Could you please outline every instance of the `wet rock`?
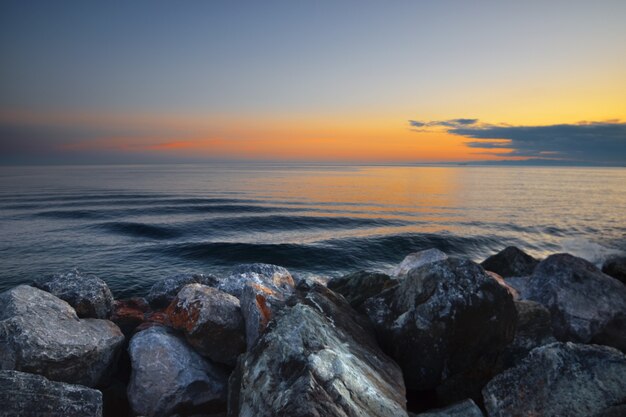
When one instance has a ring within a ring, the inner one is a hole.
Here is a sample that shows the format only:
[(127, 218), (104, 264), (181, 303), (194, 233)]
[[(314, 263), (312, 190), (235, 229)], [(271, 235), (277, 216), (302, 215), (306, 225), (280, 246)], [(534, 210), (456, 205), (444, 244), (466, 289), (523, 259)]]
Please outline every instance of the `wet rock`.
[(309, 292), (300, 292), (288, 301), (288, 307), (281, 311), (252, 350), (240, 358), (236, 369), (230, 379), (229, 404), (229, 416), (251, 417), (312, 416), (339, 416), (348, 417), (365, 416), (378, 417), (382, 416), (405, 417), (405, 391), (401, 372), (397, 365), (380, 350), (370, 332), (367, 320), (353, 310), (344, 299), (323, 286), (313, 285)]
[(410, 417), (480, 417), (484, 417), (483, 413), (477, 405), (470, 399), (451, 405), (447, 407), (429, 411), (424, 413), (414, 414)]
[(220, 290), (233, 295), (239, 299), (247, 283), (255, 283), (279, 292), (287, 294), (291, 293), (295, 285), (294, 280), (288, 270), (282, 267), (270, 264), (256, 263), (251, 264), (242, 264), (235, 267), (229, 276), (221, 280), (217, 286)]
[(38, 280), (32, 286), (44, 290), (67, 302), (74, 308), (78, 317), (85, 318), (96, 318), (105, 319), (109, 317), (112, 311), (113, 300), (113, 296), (107, 284), (101, 279), (94, 275), (83, 275), (78, 270), (64, 274), (58, 274)]
[(602, 272), (618, 280), (624, 284), (626, 284), (626, 256), (617, 256), (609, 258), (605, 261), (602, 267)]
[(491, 256), (481, 263), (481, 266), (485, 269), (496, 273), (505, 278), (512, 277), (524, 276), (532, 274), (539, 261), (518, 248), (513, 246), (510, 246), (496, 254)]
[(184, 331), (187, 341), (202, 355), (218, 362), (234, 366), (238, 355), (246, 351), (245, 326), (238, 298), (214, 288), (199, 284), (189, 284), (182, 289), (167, 309), (166, 313), (172, 327)]
[(352, 307), (358, 309), (363, 303), (367, 299), (378, 294), (384, 290), (396, 285), (398, 281), (393, 279), (385, 274), (375, 272), (359, 271), (330, 280), (327, 284), (328, 288), (344, 296), (348, 302), (352, 305)]
[(124, 338), (119, 328), (111, 321), (96, 319), (79, 319), (74, 310), (69, 304), (47, 292), (26, 285), (22, 285), (0, 294), (0, 369), (9, 369), (41, 374), (52, 380), (79, 384), (93, 387), (102, 382), (114, 369), (115, 361)]
[(626, 351), (626, 286), (605, 274), (588, 261), (568, 254), (557, 254), (550, 256), (539, 264), (527, 283), (526, 298), (543, 304), (550, 310), (554, 334), (557, 340), (604, 344)]
[(607, 346), (573, 344), (559, 342), (534, 349), (519, 365), (497, 376), (487, 384), (483, 391), (484, 401), (489, 417), (520, 416), (550, 416), (589, 417), (623, 401), (626, 390), (626, 357), (620, 352)]
[(593, 417), (622, 417), (626, 416), (626, 404), (621, 404), (623, 405), (618, 405), (609, 407), (593, 415)]
[(146, 314), (150, 311), (150, 307), (145, 299), (141, 297), (134, 297), (132, 298), (119, 300), (115, 300), (113, 307), (113, 311), (110, 319), (119, 327), (126, 336), (130, 335), (138, 325), (144, 322)]
[(364, 305), (368, 316), (375, 327), (381, 346), (402, 368), (408, 389), (423, 391), (437, 388), (441, 403), (448, 404), (468, 398), (479, 398), (482, 386), (492, 377), (500, 352), (513, 340), (516, 322), (516, 311), (511, 295), (478, 265), (468, 260), (449, 258), (410, 271), (405, 279), (398, 286), (369, 299)]
[(210, 286), (216, 286), (219, 279), (211, 275), (197, 274), (180, 274), (178, 275), (172, 276), (157, 282), (152, 286), (148, 295), (146, 298), (148, 302), (153, 309), (162, 309), (168, 307), (169, 305), (183, 287), (189, 284), (195, 283)]
[(528, 284), (530, 276), (524, 276), (520, 277), (510, 277), (505, 279), (506, 285), (514, 289), (517, 293), (516, 299), (525, 299), (527, 295), (528, 291)]
[(282, 294), (267, 287), (254, 283), (248, 283), (243, 291), (240, 302), (242, 314), (245, 322), (247, 347), (250, 349), (254, 346), (259, 338), (264, 332), (270, 321), (285, 304), (284, 298)]
[(486, 270), (485, 272), (494, 279), (502, 286), (503, 286), (512, 297), (515, 300), (519, 299), (520, 295), (518, 290), (508, 283), (507, 282), (503, 277), (496, 273), (491, 271)]
[(445, 253), (435, 248), (425, 250), (416, 252), (407, 255), (401, 263), (397, 267), (392, 270), (391, 275), (397, 277), (404, 277), (412, 268), (417, 268), (426, 264), (447, 259), (448, 257)]
[(156, 326), (135, 334), (128, 345), (132, 364), (132, 372), (128, 390), (128, 399), (135, 414), (149, 417), (188, 416), (203, 414), (211, 414), (224, 411), (227, 397), (227, 383), (228, 375), (222, 368), (203, 358), (184, 340), (167, 328)]
[(521, 360), (525, 358), (531, 350), (537, 347), (556, 342), (552, 332), (550, 311), (541, 304), (528, 300), (514, 301), (518, 319), (516, 327), (514, 340), (504, 350), (502, 356), (502, 369), (507, 369), (518, 364)]
[(5, 370), (0, 370), (0, 416), (39, 417), (102, 417), (102, 394), (97, 390), (88, 388), (83, 386), (51, 381), (42, 376), (17, 371)]

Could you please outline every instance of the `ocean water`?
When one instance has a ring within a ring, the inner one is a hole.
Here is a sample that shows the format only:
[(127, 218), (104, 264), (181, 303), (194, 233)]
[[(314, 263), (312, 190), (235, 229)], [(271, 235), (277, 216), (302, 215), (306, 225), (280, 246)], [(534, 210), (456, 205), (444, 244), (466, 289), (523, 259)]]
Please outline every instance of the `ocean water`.
[(0, 291), (21, 283), (28, 283), (42, 275), (67, 271), (74, 268), (97, 275), (107, 281), (117, 298), (145, 294), (154, 281), (172, 274), (192, 272), (224, 275), (237, 263), (266, 262), (286, 266), (292, 273), (332, 277), (360, 269), (387, 270), (413, 251), (435, 247), (453, 255), (465, 256), (478, 261), (508, 245), (516, 245), (539, 257), (563, 250), (599, 263), (610, 254), (626, 252), (626, 168), (568, 168), (444, 166), (352, 166), (237, 164), (192, 165), (0, 167)]

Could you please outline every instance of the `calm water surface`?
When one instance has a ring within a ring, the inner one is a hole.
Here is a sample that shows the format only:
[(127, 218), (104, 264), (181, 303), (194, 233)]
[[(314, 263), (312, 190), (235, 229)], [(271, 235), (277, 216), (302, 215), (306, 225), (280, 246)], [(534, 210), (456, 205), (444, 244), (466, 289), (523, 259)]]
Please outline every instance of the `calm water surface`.
[(77, 268), (105, 279), (118, 297), (145, 293), (153, 281), (174, 273), (193, 272), (224, 274), (237, 262), (267, 262), (283, 265), (294, 273), (333, 276), (363, 268), (385, 270), (400, 261), (409, 252), (432, 247), (480, 261), (493, 252), (513, 243), (540, 257), (556, 251), (569, 251), (599, 264), (608, 254), (626, 251), (626, 168), (410, 167), (255, 165), (175, 165), (167, 166), (33, 167), (0, 167), (0, 290), (48, 274)]

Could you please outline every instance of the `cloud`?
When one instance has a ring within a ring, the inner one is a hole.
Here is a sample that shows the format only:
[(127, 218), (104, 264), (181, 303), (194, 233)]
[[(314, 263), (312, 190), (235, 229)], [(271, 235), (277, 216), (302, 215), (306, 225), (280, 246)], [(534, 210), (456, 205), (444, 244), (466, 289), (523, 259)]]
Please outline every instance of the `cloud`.
[(475, 125), (478, 121), (478, 119), (460, 118), (455, 119), (451, 119), (438, 121), (430, 121), (426, 122), (415, 120), (408, 120), (411, 127), (419, 129), (422, 131), (429, 127), (459, 128), (461, 127)]
[(501, 150), (497, 155), (509, 157), (518, 157), (576, 161), (609, 164), (626, 164), (626, 123), (615, 120), (604, 122), (583, 122), (576, 124), (560, 124), (540, 126), (520, 126), (481, 124), (475, 119), (454, 119), (449, 121), (421, 122), (423, 127), (434, 126), (445, 126), (448, 133), (470, 139), (466, 144), (469, 148), (488, 150)]

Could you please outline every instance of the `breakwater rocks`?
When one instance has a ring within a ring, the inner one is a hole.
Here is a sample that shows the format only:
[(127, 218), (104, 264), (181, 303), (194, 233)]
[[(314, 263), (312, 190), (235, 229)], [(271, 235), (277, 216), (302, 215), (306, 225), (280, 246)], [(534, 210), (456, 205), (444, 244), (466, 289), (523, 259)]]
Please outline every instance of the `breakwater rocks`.
[(283, 267), (264, 264), (238, 265), (229, 276), (180, 275), (155, 283), (147, 297), (115, 300), (103, 280), (75, 272), (38, 279), (0, 294), (0, 416), (233, 417), (287, 417), (530, 416), (600, 417), (626, 415), (626, 290), (623, 280), (623, 258), (611, 259), (602, 271), (585, 260), (561, 253), (537, 261), (518, 248), (508, 248), (479, 264), (466, 259), (449, 257), (436, 249), (413, 253), (390, 272), (361, 271), (330, 280), (294, 277)]

